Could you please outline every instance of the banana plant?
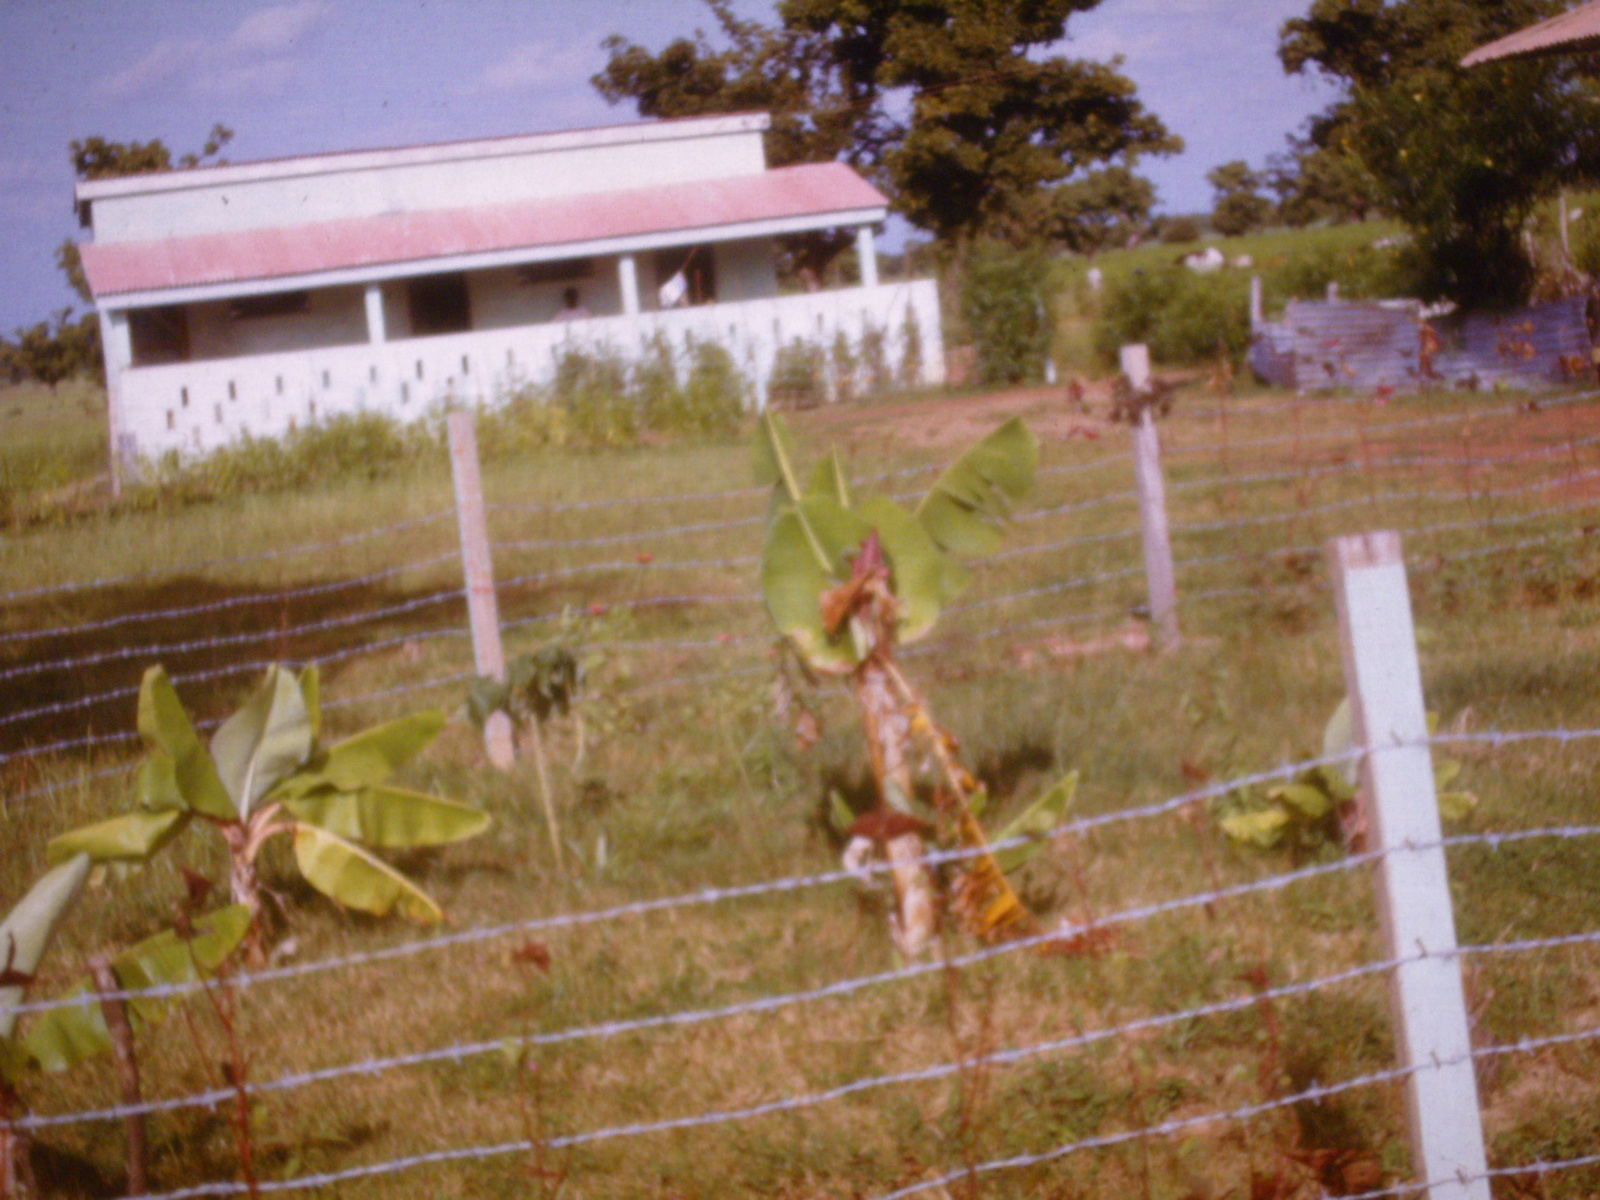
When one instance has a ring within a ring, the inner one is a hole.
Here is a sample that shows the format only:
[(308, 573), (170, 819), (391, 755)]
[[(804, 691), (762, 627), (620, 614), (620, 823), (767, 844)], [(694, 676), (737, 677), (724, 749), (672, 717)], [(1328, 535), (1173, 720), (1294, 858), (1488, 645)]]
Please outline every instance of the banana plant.
[[(1269, 787), (1261, 794), (1245, 788), (1230, 795), (1219, 823), (1224, 832), (1236, 842), (1265, 850), (1286, 849), (1297, 859), (1308, 857), (1329, 846), (1357, 852), (1366, 846), (1367, 824), (1364, 800), (1359, 788), (1357, 761), (1349, 757), (1355, 748), (1350, 704), (1347, 697), (1339, 702), (1324, 729), (1321, 758), (1335, 760), (1305, 769), (1288, 782)], [(1475, 793), (1450, 788), (1462, 770), (1460, 762), (1442, 758), (1433, 764), (1436, 799), (1443, 820), (1463, 821), (1478, 805)], [(1439, 716), (1431, 711), (1426, 716), (1429, 735), (1436, 731)]]
[(28, 1168), (28, 1139), (25, 1131), (13, 1127), (21, 1105), (14, 1087), (26, 1061), (13, 1039), (19, 1015), (17, 1011), (60, 922), (84, 884), (91, 866), (88, 855), (78, 854), (45, 872), (0, 924), (0, 1198), (20, 1197), (32, 1193), (32, 1183)]
[[(1014, 505), (1033, 491), (1038, 441), (1020, 420), (1012, 419), (978, 442), (942, 473), (919, 503), (910, 510), (884, 496), (854, 497), (836, 453), (821, 463), (802, 486), (789, 433), (777, 417), (768, 413), (759, 424), (755, 453), (756, 479), (774, 488), (760, 566), (764, 604), (776, 628), (810, 671), (847, 678), (861, 715), (878, 796), (876, 807), (852, 823), (845, 861), (853, 868), (880, 847), (889, 865), (897, 899), (890, 934), (905, 957), (921, 955), (934, 933), (937, 913), (935, 882), (924, 861), (928, 839), (966, 849), (951, 896), (956, 913), (972, 931), (986, 938), (1026, 932), (1035, 924), (1013, 892), (977, 818), (983, 789), (958, 761), (956, 742), (938, 723), (895, 659), (898, 646), (925, 636), (972, 578), (962, 560), (997, 550)], [(1025, 813), (1028, 831), (1052, 828), (1071, 799), (1074, 777), (1051, 791)], [(925, 758), (935, 766), (933, 820), (925, 819), (916, 797), (916, 762)]]
[[(3, 1162), (0, 1199), (26, 1194), (26, 1144), (10, 1123), (11, 1113), (19, 1107), (16, 1089), (26, 1071), (61, 1071), (102, 1053), (115, 1052), (124, 1082), (123, 1103), (137, 1106), (140, 1100), (132, 1036), (162, 1014), (172, 1000), (161, 996), (101, 997), (95, 1002), (87, 983), (66, 996), (62, 1005), (37, 1013), (18, 1034), (18, 1009), (54, 931), (80, 891), (93, 863), (87, 853), (79, 852), (46, 872), (0, 926), (0, 958), (4, 963), (0, 996), (0, 1158)], [(139, 991), (209, 978), (237, 949), (250, 927), (250, 914), (243, 905), (233, 905), (193, 920), (181, 914), (181, 929), (168, 929), (112, 957), (93, 959), (96, 992)], [(143, 1194), (144, 1158), (143, 1115), (129, 1114), (130, 1136), (129, 1175), (134, 1193)], [(108, 1018), (108, 1009), (116, 1012), (115, 1022)]]
[(57, 837), (46, 850), (52, 863), (83, 853), (98, 861), (145, 862), (193, 823), (217, 831), (229, 848), (231, 898), (248, 909), (253, 927), (258, 927), (263, 903), (257, 863), (263, 846), (276, 835), (290, 836), (298, 870), (314, 888), (340, 904), (381, 916), (393, 911), (426, 923), (443, 917), (435, 901), (372, 850), (437, 846), (476, 835), (488, 827), (489, 816), (470, 805), (391, 786), (383, 781), (423, 749), (446, 724), (442, 712), (424, 712), (403, 717), (325, 747), (320, 740), (319, 680), (314, 666), (299, 674), (274, 665), (240, 709), (218, 726), (208, 745), (202, 743), (163, 668), (155, 665), (144, 674), (138, 703), (138, 728), (150, 749), (136, 776), (135, 810)]

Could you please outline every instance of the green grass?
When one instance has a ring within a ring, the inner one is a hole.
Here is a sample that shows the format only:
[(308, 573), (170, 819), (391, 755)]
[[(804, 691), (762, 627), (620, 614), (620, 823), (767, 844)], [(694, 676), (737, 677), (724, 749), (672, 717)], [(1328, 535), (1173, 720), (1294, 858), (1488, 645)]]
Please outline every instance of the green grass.
[[(251, 1139), (263, 1180), (352, 1168), (408, 1155), (740, 1108), (963, 1058), (964, 1071), (711, 1128), (610, 1139), (536, 1156), (519, 1152), (349, 1181), (328, 1192), (342, 1196), (869, 1196), (984, 1160), (1254, 1103), (1390, 1066), (1393, 1052), (1381, 975), (1259, 1004), (1254, 988), (1306, 982), (1376, 958), (1380, 947), (1368, 876), (1358, 871), (1110, 926), (1093, 954), (1021, 955), (761, 1014), (534, 1048), (520, 1065), (498, 1045), (521, 1035), (739, 1003), (892, 968), (881, 898), (830, 885), (489, 939), (250, 987), (236, 1021), (252, 1081), (473, 1041), (488, 1052), (257, 1095)], [(1161, 431), (1177, 551), (1179, 576), (1184, 643), (1159, 657), (1089, 643), (1124, 628), (1144, 598), (1137, 537), (1081, 541), (1134, 528), (1122, 429), (1046, 441), (1039, 494), (1001, 557), (906, 665), (1005, 815), (1066, 769), (1082, 770), (1077, 816), (1110, 815), (1312, 754), (1343, 687), (1333, 606), (1319, 554), (1328, 537), (1363, 529), (1462, 524), (1407, 538), (1428, 705), (1473, 730), (1592, 726), (1600, 550), (1561, 505), (1581, 497), (1600, 417), (1592, 402), (1532, 414), (1497, 396), (1422, 397), (1386, 405), (1251, 395), (1221, 400), (1189, 390)], [(409, 783), (484, 805), (497, 820), (485, 837), (404, 863), (464, 930), (836, 869), (838, 847), (823, 818), (830, 789), (856, 795), (867, 773), (848, 698), (836, 687), (813, 694), (823, 740), (806, 754), (773, 715), (765, 620), (751, 602), (760, 532), (760, 495), (663, 500), (745, 487), (747, 448), (735, 442), (499, 460), (485, 469), (499, 574), (511, 653), (539, 644), (563, 608), (588, 664), (582, 761), (571, 721), (546, 734), (572, 868), (557, 872), (546, 840), (531, 760), (494, 773), (469, 726), (457, 721), (411, 772)], [(444, 462), (395, 478), (15, 529), (0, 546), (8, 589), (130, 576), (112, 596), (72, 592), (0, 608), (1, 632), (54, 627), (189, 599), (273, 597), (450, 552), (454, 518), (309, 554), (195, 568), (449, 511)], [(1400, 1178), (1406, 1159), (1402, 1095), (1382, 1086), (980, 1178), (970, 1196), (1243, 1196), (1279, 1181), (1282, 1195), (1314, 1195), (1305, 1157), (1337, 1152)], [(323, 690), (336, 731), (422, 704), (459, 705), (465, 688), (434, 683), (471, 668), (466, 640), (424, 635), (466, 624), (459, 604), (316, 636), (295, 627), (460, 585), (454, 561), (416, 566), (371, 588), (104, 632), (67, 649), (268, 631), (265, 643), (195, 652), (191, 670), (393, 636), (395, 646), (330, 665)], [(1078, 923), (1280, 873), (1288, 861), (1230, 845), (1204, 800), (1167, 813), (1068, 837), (1024, 870), (1018, 884), (1042, 917)], [(1450, 853), (1462, 938), (1487, 942), (1600, 929), (1595, 841), (1544, 839)], [(1482, 1076), (1487, 1132), (1496, 1165), (1600, 1152), (1600, 1047), (1585, 1041), (1491, 1059)], [(106, 749), (0, 763), (0, 896), (9, 904), (38, 870), (50, 835), (128, 806), (131, 757)], [(1469, 958), (1468, 995), (1481, 1041), (1581, 1031), (1600, 1009), (1600, 949), (1580, 946)], [(1466, 829), (1498, 832), (1593, 820), (1594, 745), (1453, 746), (1481, 803)], [(65, 930), (38, 993), (55, 994), (89, 954), (153, 931), (183, 887), (180, 864), (216, 876), (214, 851), (196, 837), (141, 873), (99, 881)], [(901, 439), (908, 411), (869, 406), (797, 416), (804, 454), (837, 443), (857, 475), (946, 461), (954, 450)], [(415, 939), (415, 929), (338, 912), (300, 887), (274, 847), (267, 878), (284, 892), (295, 963), (370, 952)], [(147, 1097), (219, 1087), (227, 1040), (203, 1000), (141, 1036)], [(150, 1121), (159, 1191), (237, 1177), (238, 1141), (223, 1109), (164, 1112)], [(41, 1129), (61, 1196), (115, 1192), (120, 1131), (107, 1122)], [(23, 1099), (40, 1114), (104, 1106), (118, 1095), (110, 1062), (24, 1082)], [(1229, 1000), (1237, 1008), (1007, 1065), (973, 1065), (982, 1055)], [(179, 687), (202, 712), (229, 709), (251, 678)], [(52, 734), (131, 729), (127, 701)], [(1549, 1175), (1545, 1196), (1593, 1195), (1593, 1171)], [(1544, 447), (1560, 453), (1492, 465), (1486, 455)], [(1488, 501), (1483, 489), (1543, 481), (1546, 488)], [(1470, 503), (1454, 459), (1475, 446)], [(1548, 545), (1464, 557), (1546, 533)], [(107, 686), (85, 667), (62, 685)], [(0, 668), (28, 660), (0, 642)], [(136, 683), (138, 655), (114, 669)], [(574, 545), (646, 531), (644, 540)], [(39, 702), (18, 691), (4, 712)]]

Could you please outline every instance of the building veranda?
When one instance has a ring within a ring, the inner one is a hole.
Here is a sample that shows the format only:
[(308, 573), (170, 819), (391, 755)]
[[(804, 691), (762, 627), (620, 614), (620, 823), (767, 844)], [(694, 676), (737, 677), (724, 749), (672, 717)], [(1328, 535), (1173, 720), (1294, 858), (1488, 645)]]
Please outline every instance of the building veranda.
[[(408, 421), (446, 404), (492, 405), (527, 386), (547, 382), (567, 350), (604, 351), (633, 359), (664, 337), (675, 348), (711, 340), (727, 348), (748, 386), (751, 405), (764, 405), (780, 350), (797, 342), (823, 349), (872, 339), (891, 363), (904, 360), (908, 332), (920, 345), (918, 383), (943, 380), (937, 291), (933, 281), (879, 283), (872, 231), (888, 215), (886, 198), (842, 163), (767, 168), (762, 143), (766, 115), (741, 114), (229, 165), (83, 182), (75, 189), (80, 222), (93, 236), (81, 249), (105, 344), (111, 444), (122, 467), (169, 453), (202, 453), (244, 436), (273, 437), (338, 414), (375, 410)], [(853, 229), (860, 270), (858, 286), (779, 294), (778, 238), (823, 229)]]

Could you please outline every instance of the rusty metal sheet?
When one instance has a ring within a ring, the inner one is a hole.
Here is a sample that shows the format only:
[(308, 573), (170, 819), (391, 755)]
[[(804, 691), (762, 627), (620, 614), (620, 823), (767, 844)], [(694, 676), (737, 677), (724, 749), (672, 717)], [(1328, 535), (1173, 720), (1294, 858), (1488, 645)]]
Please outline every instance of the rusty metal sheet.
[(1257, 326), (1249, 359), (1252, 369), (1267, 383), (1304, 392), (1331, 389), (1409, 391), (1427, 387), (1545, 386), (1588, 368), (1590, 347), (1582, 297), (1570, 297), (1508, 313), (1441, 316), (1423, 320), (1421, 305), (1414, 301), (1371, 303), (1331, 302), (1291, 302), (1282, 321)]
[(96, 297), (191, 286), (278, 278), (463, 255), (556, 246), (765, 221), (778, 221), (887, 208), (886, 198), (844, 163), (822, 163), (771, 169), (759, 175), (475, 208), (408, 213), (152, 241), (82, 245), (84, 269)]

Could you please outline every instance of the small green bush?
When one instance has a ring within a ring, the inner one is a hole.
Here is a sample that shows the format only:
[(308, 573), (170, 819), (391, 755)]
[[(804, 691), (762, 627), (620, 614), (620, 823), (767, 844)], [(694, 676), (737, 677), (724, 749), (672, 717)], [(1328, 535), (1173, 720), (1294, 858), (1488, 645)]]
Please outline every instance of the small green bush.
[(628, 386), (628, 368), (621, 356), (610, 349), (591, 353), (569, 348), (558, 360), (553, 390), (555, 402), (563, 411), (572, 444), (586, 448), (602, 448), (626, 445), (634, 441), (640, 429), (638, 405)]
[(683, 406), (680, 423), (673, 431), (711, 436), (727, 436), (738, 429), (745, 408), (745, 385), (730, 353), (721, 344), (710, 342), (695, 342), (691, 348), (689, 373), (683, 389)]
[(902, 349), (899, 378), (900, 385), (905, 388), (912, 388), (920, 385), (923, 375), (923, 341), (919, 323), (914, 309), (908, 307), (902, 331)]
[(782, 408), (807, 408), (819, 404), (825, 397), (824, 377), (825, 355), (821, 346), (805, 342), (797, 337), (778, 349), (768, 384), (768, 399), (772, 406)]
[(1017, 249), (999, 242), (981, 242), (975, 247), (968, 262), (961, 297), (962, 314), (977, 349), (977, 377), (984, 384), (1003, 384), (1042, 380), (1053, 327), (1054, 290), (1050, 287), (1049, 261), (1041, 248)]
[(1216, 359), (1220, 355), (1237, 362), (1249, 346), (1248, 277), (1234, 273), (1201, 275), (1178, 265), (1138, 272), (1106, 288), (1093, 334), (1096, 352), (1105, 363), (1115, 364), (1123, 344), (1146, 343), (1154, 360), (1168, 364), (1189, 364)]

